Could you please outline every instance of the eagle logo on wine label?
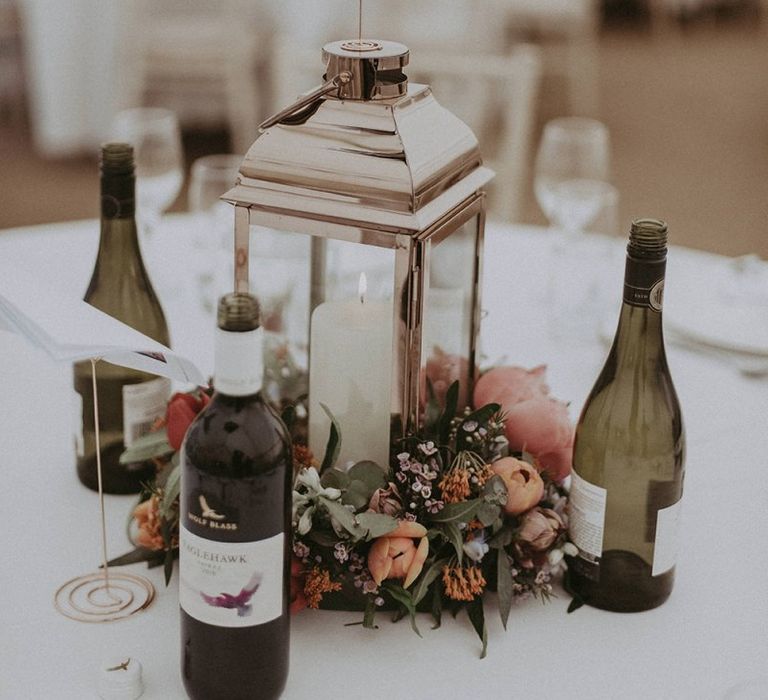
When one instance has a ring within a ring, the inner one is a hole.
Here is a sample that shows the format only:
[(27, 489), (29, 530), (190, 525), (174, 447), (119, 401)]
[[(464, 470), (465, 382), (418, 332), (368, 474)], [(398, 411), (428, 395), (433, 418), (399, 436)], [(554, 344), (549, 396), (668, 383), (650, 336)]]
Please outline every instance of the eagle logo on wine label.
[(245, 617), (252, 613), (251, 599), (260, 586), (263, 577), (260, 572), (254, 572), (247, 584), (236, 594), (232, 594), (224, 592), (217, 595), (208, 595), (201, 591), (200, 594), (202, 598), (209, 606), (236, 610), (239, 617)]
[(191, 493), (190, 504), (187, 516), (190, 520), (200, 526), (207, 527), (213, 530), (221, 530), (236, 531), (238, 527), (236, 514), (232, 513), (214, 498), (199, 491)]

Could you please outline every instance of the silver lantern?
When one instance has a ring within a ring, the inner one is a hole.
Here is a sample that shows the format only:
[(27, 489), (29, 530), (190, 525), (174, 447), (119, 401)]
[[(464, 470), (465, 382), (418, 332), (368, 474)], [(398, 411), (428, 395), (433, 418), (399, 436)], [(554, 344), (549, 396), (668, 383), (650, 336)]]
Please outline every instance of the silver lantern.
[(459, 379), (463, 397), (468, 397), (473, 380), (479, 327), (485, 188), (494, 173), (482, 165), (477, 139), (466, 125), (436, 101), (428, 85), (409, 84), (403, 70), (409, 61), (409, 50), (398, 42), (356, 40), (330, 43), (322, 51), (326, 82), (260, 125), (260, 134), (243, 159), (236, 186), (221, 197), (235, 206), (235, 289), (253, 291), (268, 309), (271, 297), (283, 299), (283, 329), (301, 364), (309, 373), (309, 446), (322, 456), (332, 413), (340, 424), (342, 437), (340, 465), (366, 458), (387, 465), (391, 441), (420, 426), (428, 391), (440, 397), (454, 379)]

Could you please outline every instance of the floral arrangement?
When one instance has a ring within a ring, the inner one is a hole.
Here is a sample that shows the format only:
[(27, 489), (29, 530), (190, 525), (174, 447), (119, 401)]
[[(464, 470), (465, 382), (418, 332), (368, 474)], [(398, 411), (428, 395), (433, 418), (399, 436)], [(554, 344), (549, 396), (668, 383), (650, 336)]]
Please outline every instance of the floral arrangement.
[[(484, 603), (486, 591), (495, 591), (504, 628), (514, 602), (532, 596), (546, 600), (553, 594), (551, 579), (565, 567), (564, 555), (573, 553), (567, 539), (566, 493), (561, 483), (570, 471), (573, 432), (565, 404), (551, 397), (545, 382), (545, 368), (500, 367), (490, 370), (477, 381), (473, 397), (475, 407), (460, 408), (459, 382), (449, 385), (440, 402), (433, 389), (425, 411), (423, 429), (394, 445), (389, 466), (360, 461), (344, 471), (334, 466), (342, 437), (333, 419), (326, 452), (320, 463), (303, 444), (294, 445), (296, 474), (293, 497), (293, 544), (291, 609), (328, 608), (362, 611), (362, 625), (373, 629), (378, 612), (391, 611), (394, 621), (407, 616), (418, 634), (416, 611), (430, 612), (437, 627), (445, 610), (455, 615), (464, 610), (482, 642), (482, 657), (487, 643)], [(164, 421), (123, 454), (124, 461), (153, 458), (159, 464), (158, 478), (146, 488), (133, 514), (131, 528), (136, 549), (111, 564), (146, 560), (151, 565), (165, 564), (168, 582), (177, 552), (179, 472), (176, 456), (188, 424), (208, 402), (207, 394), (197, 392), (172, 396)]]

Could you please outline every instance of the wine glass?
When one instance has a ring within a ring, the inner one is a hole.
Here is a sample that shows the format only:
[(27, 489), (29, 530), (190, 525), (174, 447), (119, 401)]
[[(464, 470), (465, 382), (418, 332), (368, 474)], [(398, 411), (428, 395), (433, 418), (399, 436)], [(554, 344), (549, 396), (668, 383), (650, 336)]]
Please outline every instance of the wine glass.
[(196, 280), (199, 299), (204, 311), (209, 314), (214, 313), (219, 296), (232, 290), (233, 282), (232, 240), (234, 225), (234, 208), (219, 197), (235, 185), (243, 158), (239, 155), (229, 154), (215, 154), (196, 159), (192, 164), (188, 196), (189, 200), (189, 209), (196, 217), (193, 238), (197, 261)]
[(163, 212), (173, 203), (179, 193), (183, 180), (183, 156), (179, 124), (176, 114), (172, 110), (160, 108), (134, 108), (119, 112), (115, 117), (112, 130), (116, 139), (133, 144), (136, 169), (137, 212), (148, 238), (157, 225)]
[(536, 158), (534, 188), (537, 201), (552, 225), (568, 232), (581, 231), (588, 227), (597, 217), (611, 188), (608, 182), (609, 160), (609, 135), (607, 127), (597, 120), (578, 117), (565, 117), (551, 120), (545, 126)]
[(598, 241), (585, 242), (580, 234), (594, 224), (607, 206), (616, 211), (618, 192), (608, 181), (610, 153), (608, 128), (602, 123), (593, 119), (578, 117), (565, 117), (552, 120), (545, 125), (536, 157), (534, 169), (534, 190), (538, 203), (550, 222), (552, 232), (561, 234), (553, 236), (552, 265), (556, 272), (549, 275), (549, 291), (551, 334), (555, 339), (594, 339), (594, 332), (584, 320), (584, 308), (591, 308), (597, 317), (601, 311), (594, 306), (599, 299), (599, 280), (564, 274), (565, 269), (588, 269), (588, 265), (582, 263), (581, 258), (593, 254)]

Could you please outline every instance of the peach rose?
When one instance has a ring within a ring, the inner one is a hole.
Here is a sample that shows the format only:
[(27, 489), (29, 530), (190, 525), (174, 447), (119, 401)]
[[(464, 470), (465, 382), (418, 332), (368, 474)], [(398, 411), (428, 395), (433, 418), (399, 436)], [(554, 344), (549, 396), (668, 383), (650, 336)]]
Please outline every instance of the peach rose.
[[(423, 565), (428, 553), (429, 547), (426, 528), (418, 523), (407, 521), (400, 521), (398, 527), (393, 531), (376, 539), (368, 553), (368, 567), (375, 583), (379, 586), (385, 578), (404, 579), (403, 588), (409, 587), (421, 572)], [(418, 548), (414, 541), (414, 537), (419, 539)]]
[(566, 404), (550, 396), (545, 379), (546, 367), (542, 365), (530, 370), (517, 367), (501, 367), (492, 369), (483, 375), (477, 383), (474, 392), (474, 405), (480, 406), (490, 403), (499, 403), (505, 415), (505, 433), (511, 448), (516, 451), (527, 451), (535, 457), (540, 469), (547, 472), (553, 480), (560, 482), (570, 473), (572, 458), (574, 429), (570, 421)]
[(507, 489), (507, 499), (504, 509), (508, 515), (518, 515), (528, 510), (538, 504), (544, 494), (544, 483), (536, 469), (524, 461), (511, 457), (505, 457), (493, 463), (490, 468), (502, 478)]
[(518, 533), (519, 541), (521, 545), (534, 551), (544, 551), (550, 547), (565, 528), (564, 522), (556, 512), (548, 508), (536, 507), (523, 516), (521, 526)]
[(142, 547), (153, 550), (164, 550), (165, 544), (161, 530), (161, 519), (159, 513), (159, 501), (158, 496), (154, 495), (137, 505), (133, 512), (133, 516), (136, 520), (138, 527), (138, 534), (136, 540), (137, 544)]

